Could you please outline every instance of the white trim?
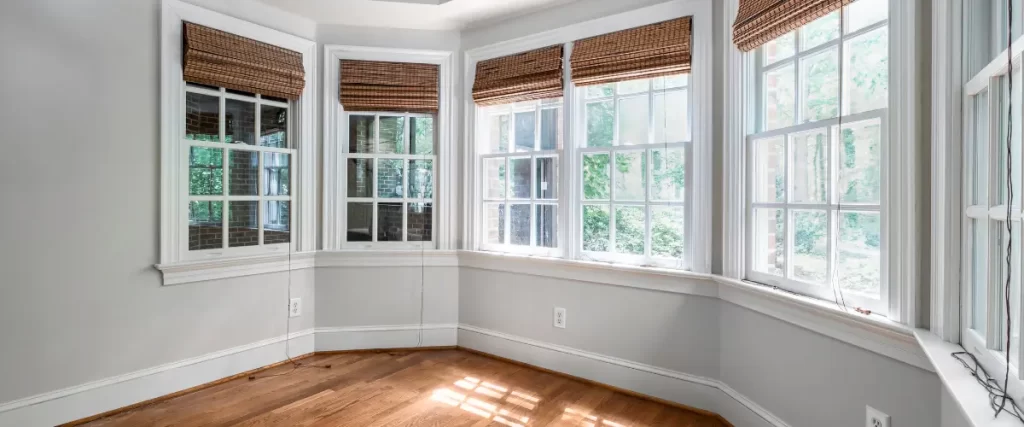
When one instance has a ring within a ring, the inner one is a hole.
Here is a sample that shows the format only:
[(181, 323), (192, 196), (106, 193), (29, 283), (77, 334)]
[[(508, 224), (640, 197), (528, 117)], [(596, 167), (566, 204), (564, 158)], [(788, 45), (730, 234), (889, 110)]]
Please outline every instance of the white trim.
[(408, 325), (357, 326), (349, 327), (323, 327), (315, 329), (316, 336), (315, 351), (339, 351), (373, 349), (453, 346), (457, 344), (457, 324), (415, 324)]
[(316, 268), (335, 267), (455, 267), (460, 266), (457, 251), (433, 250), (428, 251), (407, 250), (403, 251), (323, 251), (316, 253)]
[(183, 262), (171, 264), (160, 264), (155, 267), (162, 272), (164, 285), (174, 285), (204, 281), (247, 276), (310, 268), (314, 268), (314, 260), (315, 252), (304, 252), (302, 253), (281, 254), (216, 260), (210, 260)]
[(756, 96), (751, 92), (756, 87), (753, 83), (754, 73), (753, 55), (748, 55), (738, 50), (732, 42), (732, 26), (739, 7), (739, 0), (727, 0), (724, 5), (722, 38), (725, 42), (724, 64), (725, 68), (724, 97), (722, 116), (724, 121), (722, 186), (723, 192), (722, 208), (723, 212), (722, 272), (724, 276), (735, 279), (743, 279), (746, 272), (746, 217), (747, 213), (746, 192), (746, 155), (748, 147), (747, 137), (754, 129), (751, 118), (755, 115), (754, 109)]

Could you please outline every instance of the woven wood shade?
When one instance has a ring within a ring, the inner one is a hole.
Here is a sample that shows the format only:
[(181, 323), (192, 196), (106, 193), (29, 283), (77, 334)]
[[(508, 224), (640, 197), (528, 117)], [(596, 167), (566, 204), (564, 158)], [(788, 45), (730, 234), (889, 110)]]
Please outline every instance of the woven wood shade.
[(473, 90), (473, 100), (480, 105), (494, 105), (549, 98), (563, 97), (563, 66), (562, 62), (563, 46), (558, 45), (512, 55), (478, 62)]
[(293, 51), (196, 24), (184, 22), (184, 81), (289, 99), (299, 99), (305, 85), (305, 76), (301, 54)]
[(434, 113), (439, 110), (439, 66), (434, 64), (405, 63), (349, 60), (341, 60), (340, 69), (340, 101), (346, 111), (384, 111)]
[(738, 12), (733, 28), (733, 43), (742, 51), (751, 51), (775, 39), (819, 18), (839, 9), (843, 6), (851, 3), (855, 0), (740, 0)]
[(572, 79), (577, 86), (584, 86), (685, 73), (689, 73), (691, 68), (692, 36), (692, 17), (683, 17), (667, 21), (576, 41), (571, 55)]

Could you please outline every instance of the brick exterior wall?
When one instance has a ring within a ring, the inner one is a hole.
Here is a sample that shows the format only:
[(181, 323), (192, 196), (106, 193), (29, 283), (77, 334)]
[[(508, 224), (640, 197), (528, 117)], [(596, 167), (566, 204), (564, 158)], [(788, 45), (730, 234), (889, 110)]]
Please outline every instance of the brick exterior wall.
[(408, 230), (407, 235), (407, 241), (432, 241), (432, 204), (427, 203), (423, 204), (408, 204), (407, 221)]
[(379, 167), (377, 172), (378, 176), (377, 180), (378, 184), (378, 197), (400, 198), (404, 196), (403, 181), (402, 176), (404, 169), (404, 160), (383, 159), (379, 159), (378, 163)]
[(218, 98), (206, 95), (191, 93), (186, 93), (186, 137), (193, 139), (211, 141), (215, 141), (219, 140), (219, 102)]
[(228, 243), (229, 247), (251, 246), (258, 244), (258, 201), (233, 201), (228, 203), (229, 224)]
[(256, 196), (258, 191), (258, 180), (259, 176), (258, 169), (258, 153), (249, 151), (229, 150), (229, 195), (242, 196)]
[(396, 204), (388, 203), (378, 203), (378, 215), (377, 220), (378, 224), (377, 231), (377, 241), (381, 242), (388, 241), (402, 241), (402, 219), (403, 215), (402, 210), (404, 206), (400, 203)]
[(255, 119), (256, 117), (255, 104), (253, 103), (231, 99), (225, 99), (225, 132), (226, 142), (231, 143), (243, 143), (251, 145), (255, 145), (255, 138), (256, 128)]

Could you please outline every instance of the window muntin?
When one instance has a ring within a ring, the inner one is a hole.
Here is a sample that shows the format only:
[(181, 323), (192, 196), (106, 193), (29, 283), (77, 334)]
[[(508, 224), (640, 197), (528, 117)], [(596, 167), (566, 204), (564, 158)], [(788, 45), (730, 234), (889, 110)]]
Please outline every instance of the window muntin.
[(347, 132), (345, 136), (343, 160), (346, 185), (345, 194), (346, 225), (343, 245), (347, 248), (419, 248), (426, 245), (433, 247), (436, 220), (434, 214), (435, 174), (437, 170), (435, 117), (429, 114), (374, 112), (350, 112), (344, 114)]

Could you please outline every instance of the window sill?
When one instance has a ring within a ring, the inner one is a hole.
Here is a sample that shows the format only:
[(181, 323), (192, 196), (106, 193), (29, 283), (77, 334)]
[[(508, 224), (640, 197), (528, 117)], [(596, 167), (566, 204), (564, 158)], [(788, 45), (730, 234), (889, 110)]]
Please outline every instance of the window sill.
[(160, 264), (154, 265), (163, 274), (163, 284), (166, 286), (262, 274), (309, 268), (314, 267), (314, 252), (297, 253), (244, 257), (227, 259), (192, 261), (167, 264)]

